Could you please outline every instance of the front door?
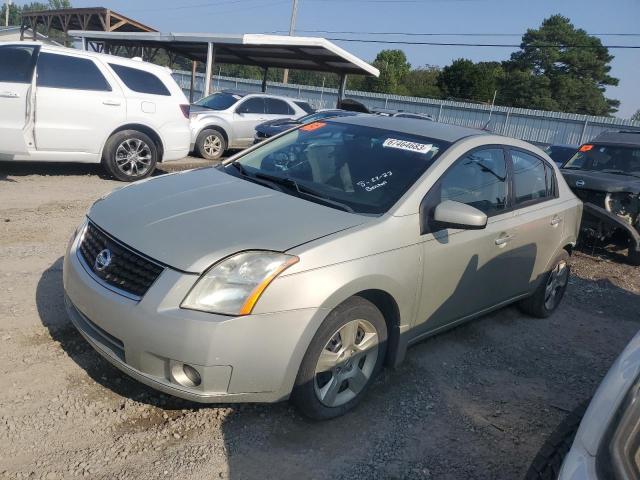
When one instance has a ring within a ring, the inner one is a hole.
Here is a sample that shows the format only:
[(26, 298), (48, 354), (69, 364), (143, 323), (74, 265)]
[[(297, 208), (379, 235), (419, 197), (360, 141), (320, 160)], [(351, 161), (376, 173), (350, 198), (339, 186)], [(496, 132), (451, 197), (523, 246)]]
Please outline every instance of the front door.
[(31, 98), (33, 74), (40, 46), (26, 44), (18, 45), (10, 45), (0, 46), (0, 154), (25, 154), (30, 149), (29, 140), (32, 134), (32, 102)]
[(259, 97), (251, 97), (241, 102), (237, 107), (234, 114), (233, 126), (235, 141), (231, 146), (240, 148), (253, 144), (255, 133), (255, 127), (261, 123), (267, 120), (266, 107), (264, 97)]
[(122, 91), (115, 81), (109, 81), (106, 76), (110, 73), (91, 59), (79, 56), (41, 52), (38, 60), (37, 77), (35, 138), (38, 151), (80, 152), (97, 154), (108, 135), (125, 122), (126, 117), (126, 105)]
[(426, 229), (426, 240), (423, 244), (424, 266), (422, 289), (418, 313), (418, 333), (433, 331), (504, 302), (517, 295), (517, 280), (533, 268), (534, 252), (528, 251), (531, 247), (517, 248), (515, 242), (523, 233), (518, 227), (518, 221), (509, 204), (509, 171), (503, 148), (498, 146), (473, 150), (458, 160), (442, 177), (431, 190), (423, 203), (426, 217), (441, 201), (452, 200), (467, 204), (484, 212), (488, 217), (487, 227), (481, 230), (439, 229), (436, 224)]

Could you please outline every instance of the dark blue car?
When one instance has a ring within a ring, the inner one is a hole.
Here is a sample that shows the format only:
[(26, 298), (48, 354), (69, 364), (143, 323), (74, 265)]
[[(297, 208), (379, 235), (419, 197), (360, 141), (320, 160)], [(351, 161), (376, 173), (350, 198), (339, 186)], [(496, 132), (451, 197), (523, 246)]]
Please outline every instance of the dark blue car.
[(265, 122), (259, 125), (255, 129), (256, 133), (254, 143), (258, 143), (267, 138), (271, 137), (287, 130), (303, 124), (312, 122), (328, 118), (357, 115), (358, 112), (336, 109), (330, 109), (315, 112), (295, 119), (278, 119)]

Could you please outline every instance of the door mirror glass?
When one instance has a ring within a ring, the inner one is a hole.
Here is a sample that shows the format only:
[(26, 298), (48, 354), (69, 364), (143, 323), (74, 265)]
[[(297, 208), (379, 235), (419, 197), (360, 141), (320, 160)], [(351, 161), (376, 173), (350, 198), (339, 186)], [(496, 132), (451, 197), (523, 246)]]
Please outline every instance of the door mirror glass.
[(476, 208), (466, 204), (449, 200), (447, 200), (437, 205), (434, 214), (434, 221), (442, 228), (452, 228), (472, 230), (473, 229), (484, 229), (487, 224), (487, 215), (483, 212)]

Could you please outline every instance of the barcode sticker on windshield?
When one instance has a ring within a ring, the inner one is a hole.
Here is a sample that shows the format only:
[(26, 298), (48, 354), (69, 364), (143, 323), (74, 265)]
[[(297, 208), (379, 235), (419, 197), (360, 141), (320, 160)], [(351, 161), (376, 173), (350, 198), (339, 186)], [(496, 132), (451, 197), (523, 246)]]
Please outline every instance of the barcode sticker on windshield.
[(424, 154), (428, 153), (432, 149), (433, 145), (431, 144), (424, 144), (391, 138), (387, 138), (383, 143), (383, 147), (400, 149)]

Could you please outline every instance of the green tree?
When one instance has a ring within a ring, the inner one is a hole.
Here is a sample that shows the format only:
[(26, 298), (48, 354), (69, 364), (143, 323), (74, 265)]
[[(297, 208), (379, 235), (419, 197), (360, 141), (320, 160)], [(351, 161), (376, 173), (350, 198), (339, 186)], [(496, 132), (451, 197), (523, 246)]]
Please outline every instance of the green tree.
[(426, 65), (426, 66), (411, 70), (404, 78), (403, 85), (411, 96), (430, 98), (442, 98), (442, 92), (438, 84), (439, 77), (441, 72), (438, 67)]
[[(21, 22), (21, 11), (22, 13), (21, 7), (12, 2), (9, 8), (9, 26), (20, 26)], [(6, 4), (3, 4), (0, 10), (0, 25), (4, 26), (6, 17)]]
[(405, 53), (401, 50), (383, 50), (379, 52), (374, 61), (373, 65), (380, 70), (380, 75), (378, 78), (372, 77), (367, 77), (363, 86), (368, 91), (383, 93), (390, 93), (404, 95), (408, 93), (407, 88), (402, 83), (411, 70), (411, 66), (408, 62)]
[[(547, 103), (555, 104), (558, 109), (567, 112), (596, 115), (608, 115), (616, 111), (620, 102), (604, 97), (606, 86), (618, 85), (618, 80), (609, 74), (611, 69), (610, 63), (613, 58), (597, 37), (590, 36), (582, 29), (577, 29), (568, 18), (556, 14), (544, 20), (540, 28), (528, 30), (523, 36), (520, 50), (511, 55), (511, 60), (504, 65), (511, 75), (521, 80), (523, 73), (530, 75), (532, 79), (523, 83), (535, 89), (541, 85), (548, 85), (551, 102), (544, 98), (541, 104), (531, 104), (528, 108), (544, 108)], [(523, 92), (523, 97), (538, 98), (536, 92)], [(512, 103), (519, 103), (516, 98), (512, 98)]]
[(631, 116), (631, 120), (635, 121), (640, 122), (640, 109), (639, 109)]
[(438, 83), (444, 95), (448, 98), (477, 101), (488, 103), (492, 101), (494, 93), (501, 90), (501, 84), (504, 78), (504, 70), (501, 64), (497, 62), (483, 62), (475, 63), (467, 59), (459, 59), (454, 61), (451, 65), (444, 68), (440, 75)]

